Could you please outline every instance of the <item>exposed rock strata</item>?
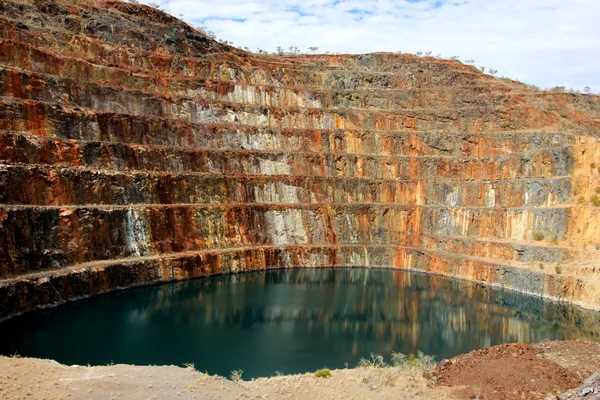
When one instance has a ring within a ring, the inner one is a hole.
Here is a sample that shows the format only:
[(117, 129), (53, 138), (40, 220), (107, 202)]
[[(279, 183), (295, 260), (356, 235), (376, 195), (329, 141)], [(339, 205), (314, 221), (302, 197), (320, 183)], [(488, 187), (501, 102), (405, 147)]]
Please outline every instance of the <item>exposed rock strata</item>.
[(174, 18), (146, 6), (117, 2), (10, 0), (0, 4), (0, 317), (125, 287), (239, 271), (296, 266), (377, 266), (431, 271), (600, 307), (600, 207), (592, 200), (600, 191), (600, 101), (597, 96), (537, 91), (517, 82), (494, 78), (459, 62), (392, 54), (275, 57), (250, 54), (215, 42)]

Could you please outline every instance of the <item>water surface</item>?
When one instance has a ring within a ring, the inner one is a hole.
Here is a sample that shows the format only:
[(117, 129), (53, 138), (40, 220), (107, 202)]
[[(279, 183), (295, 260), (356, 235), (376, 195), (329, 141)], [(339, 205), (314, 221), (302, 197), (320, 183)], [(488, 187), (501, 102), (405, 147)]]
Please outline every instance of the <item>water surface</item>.
[(31, 313), (0, 324), (0, 353), (54, 359), (62, 363), (99, 365), (111, 363), (148, 364), (174, 364), (193, 363), (198, 370), (228, 376), (233, 369), (243, 369), (244, 378), (311, 371), (324, 367), (337, 368), (356, 365), (360, 357), (368, 357), (371, 352), (388, 356), (393, 350), (408, 354), (421, 350), (439, 359), (451, 357), (474, 349), (506, 342), (537, 342), (549, 339), (579, 338), (597, 340), (600, 323), (598, 313), (576, 307), (549, 302), (539, 298), (442, 277), (390, 270), (357, 269), (288, 269), (209, 278), (135, 289), (102, 296), (42, 312)]

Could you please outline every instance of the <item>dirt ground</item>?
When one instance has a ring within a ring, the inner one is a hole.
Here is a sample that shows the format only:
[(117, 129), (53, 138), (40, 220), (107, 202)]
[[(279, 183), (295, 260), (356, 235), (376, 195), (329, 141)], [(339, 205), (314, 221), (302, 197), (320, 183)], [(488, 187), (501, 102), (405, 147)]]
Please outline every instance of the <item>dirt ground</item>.
[[(578, 387), (595, 372), (600, 370), (600, 345), (577, 341), (556, 341), (535, 345), (507, 344), (474, 351), (440, 363), (432, 372), (394, 368), (361, 368), (333, 370), (330, 378), (318, 378), (311, 374), (291, 375), (236, 382), (222, 377), (208, 375), (189, 368), (173, 366), (140, 366), (120, 365), (91, 367), (65, 366), (50, 360), (0, 357), (0, 399), (251, 399), (449, 399), (472, 398), (501, 399), (539, 399), (559, 394)], [(586, 399), (600, 391), (587, 381)]]
[(543, 399), (565, 392), (582, 384), (584, 380), (600, 369), (600, 345), (581, 341), (554, 341), (535, 345), (517, 344), (506, 344), (474, 351), (440, 363), (432, 373), (439, 386), (465, 387), (454, 392), (457, 397), (474, 398), (483, 398), (492, 400), (515, 399)]
[(100, 400), (125, 399), (211, 399), (220, 400), (243, 399), (441, 399), (452, 398), (450, 388), (428, 387), (428, 380), (418, 373), (397, 374), (391, 383), (387, 376), (387, 371), (365, 368), (333, 370), (330, 378), (318, 378), (312, 374), (281, 376), (236, 382), (217, 376), (212, 376), (187, 368), (172, 366), (139, 366), (121, 365), (90, 367), (60, 365), (54, 361), (22, 358), (18, 359), (1, 357), (0, 362), (0, 399), (96, 399)]

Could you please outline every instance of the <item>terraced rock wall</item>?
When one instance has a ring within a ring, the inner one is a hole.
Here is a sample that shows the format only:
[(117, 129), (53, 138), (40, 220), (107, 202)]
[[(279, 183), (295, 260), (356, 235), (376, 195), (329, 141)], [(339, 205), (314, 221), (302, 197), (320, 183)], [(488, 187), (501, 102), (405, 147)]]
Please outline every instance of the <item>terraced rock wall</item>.
[(251, 54), (215, 42), (176, 19), (146, 6), (112, 1), (68, 1), (9, 0), (0, 4), (0, 317), (121, 288), (223, 273), (295, 266), (357, 266), (414, 269), (450, 275), (600, 307), (600, 150), (600, 102), (598, 96), (538, 91), (514, 81), (494, 78), (460, 62), (395, 54), (270, 56)]

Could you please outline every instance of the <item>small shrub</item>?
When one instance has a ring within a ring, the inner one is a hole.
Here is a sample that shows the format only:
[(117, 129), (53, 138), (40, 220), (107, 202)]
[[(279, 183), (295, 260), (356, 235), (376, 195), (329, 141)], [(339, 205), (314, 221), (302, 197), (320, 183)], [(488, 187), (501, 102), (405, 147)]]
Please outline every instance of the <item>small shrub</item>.
[(243, 370), (239, 369), (237, 370), (232, 370), (230, 377), (230, 380), (234, 382), (238, 382), (243, 379), (242, 378)]
[(417, 351), (417, 367), (426, 369), (434, 367), (436, 363), (435, 362), (435, 357), (433, 356), (424, 354), (421, 350)]
[(596, 246), (596, 250), (600, 251), (600, 244), (597, 244)]
[(401, 353), (392, 352), (392, 363), (394, 367), (397, 367), (409, 369), (422, 369), (424, 370), (433, 368), (435, 365), (435, 358), (432, 356), (424, 354), (420, 349), (415, 356), (415, 354), (411, 354), (407, 356)]
[(193, 363), (183, 363), (184, 367), (186, 367), (188, 369), (195, 370), (195, 364)]
[(404, 354), (396, 352), (391, 352), (391, 365), (385, 362), (383, 356), (371, 353), (370, 359), (361, 358), (358, 364), (358, 368), (374, 368), (380, 371), (393, 371), (394, 368), (411, 369), (420, 369), (425, 370), (433, 368), (436, 365), (434, 356), (426, 355), (420, 350), (415, 354), (411, 354), (407, 356)]
[(435, 366), (435, 360), (433, 356), (426, 355), (421, 351), (417, 351), (416, 355), (411, 354), (407, 356), (401, 353), (391, 352), (391, 364), (387, 364), (382, 356), (371, 353), (369, 360), (362, 357), (357, 367), (364, 368), (368, 375), (363, 378), (363, 383), (367, 383), (371, 382), (377, 385), (394, 386), (399, 375), (409, 373), (407, 372), (425, 374)]
[(590, 198), (590, 200), (592, 205), (596, 207), (600, 207), (600, 197), (599, 197), (596, 195), (595, 195)]
[(544, 233), (538, 231), (533, 233), (533, 239), (536, 241), (540, 241), (544, 239)]
[(397, 366), (399, 366), (405, 363), (407, 359), (406, 355), (397, 352), (393, 352), (391, 353), (392, 359), (392, 365)]
[(315, 372), (315, 377), (322, 378), (327, 378), (331, 376), (331, 374), (330, 369), (326, 368), (322, 369), (320, 369)]
[(555, 233), (552, 234), (550, 239), (552, 244), (557, 245), (558, 243), (558, 235)]
[(544, 269), (544, 265), (545, 264), (541, 263), (540, 262), (539, 267), (542, 271)]
[(474, 391), (474, 398), (478, 400), (482, 398), (481, 395), (481, 387), (478, 385), (474, 385), (473, 389)]
[(592, 169), (596, 169), (596, 163), (592, 162), (590, 166), (591, 166)]
[(583, 204), (585, 202), (585, 198), (582, 196), (581, 196), (577, 199), (577, 203), (579, 204)]
[(359, 359), (358, 367), (363, 368), (381, 368), (389, 366), (386, 364), (382, 355), (371, 353), (370, 356), (370, 360), (363, 358), (362, 356), (360, 360)]
[(600, 186), (598, 186), (597, 188), (596, 186), (595, 192), (598, 194), (600, 194)]
[(560, 265), (556, 265), (555, 268), (556, 275), (557, 274), (561, 274), (562, 272), (562, 267)]

